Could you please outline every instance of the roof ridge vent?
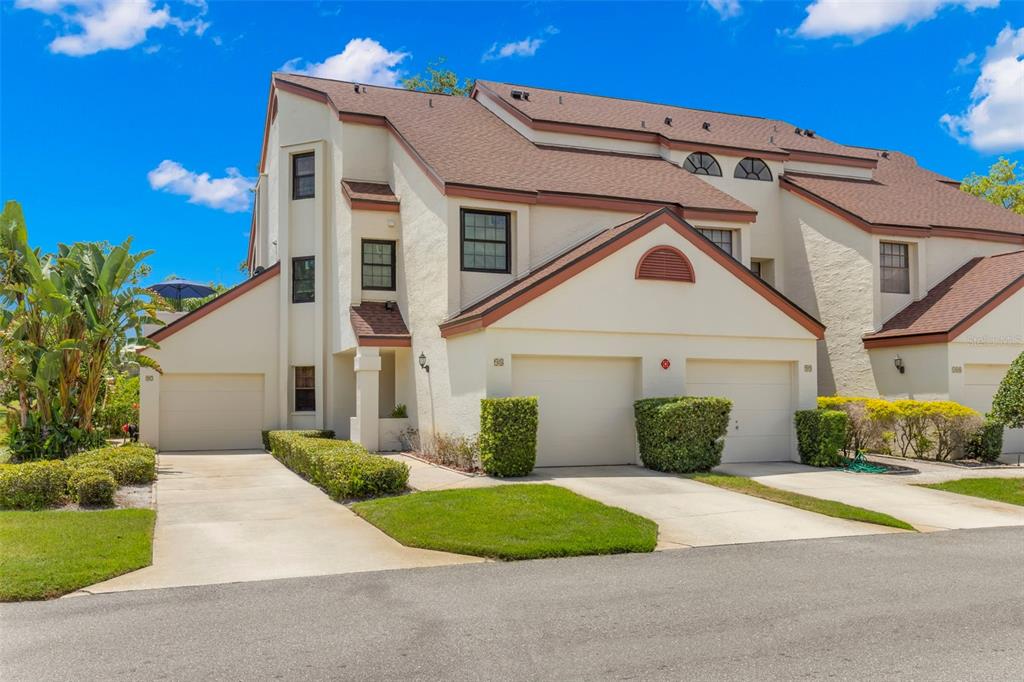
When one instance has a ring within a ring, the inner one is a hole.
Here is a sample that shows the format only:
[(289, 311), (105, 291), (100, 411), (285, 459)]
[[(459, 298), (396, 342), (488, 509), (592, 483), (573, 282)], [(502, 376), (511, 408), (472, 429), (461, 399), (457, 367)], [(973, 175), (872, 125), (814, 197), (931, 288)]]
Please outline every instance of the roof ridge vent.
[(513, 89), (510, 94), (513, 99), (518, 100), (529, 101), (529, 91), (523, 90)]
[(814, 131), (810, 129), (804, 129), (804, 134), (806, 137), (813, 138), (815, 137), (815, 131)]
[(702, 124), (702, 129), (706, 131), (710, 131), (711, 130), (711, 126), (710, 122), (704, 121)]
[(798, 135), (802, 135), (803, 134), (803, 130), (800, 128), (795, 128), (794, 132)]
[(672, 117), (671, 117), (666, 116), (664, 120), (665, 125), (670, 126), (672, 125)]

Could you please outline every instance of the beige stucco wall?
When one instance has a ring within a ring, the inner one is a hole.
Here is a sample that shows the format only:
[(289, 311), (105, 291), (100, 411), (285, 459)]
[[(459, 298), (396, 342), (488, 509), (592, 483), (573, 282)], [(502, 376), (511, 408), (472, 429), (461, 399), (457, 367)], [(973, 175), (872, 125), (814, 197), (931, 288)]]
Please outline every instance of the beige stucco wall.
[[(949, 361), (949, 350), (947, 344), (929, 344), (873, 349), (868, 352), (878, 396), (890, 399), (944, 400), (949, 399), (950, 372)], [(905, 370), (901, 375), (896, 367), (895, 361), (898, 356), (902, 360)]]
[[(669, 227), (660, 227), (502, 318), (486, 330), (447, 339), (452, 391), (451, 428), (470, 434), (478, 427), (480, 397), (511, 395), (514, 355), (636, 358), (640, 366), (640, 394), (646, 396), (685, 394), (687, 359), (755, 360), (791, 362), (796, 376), (793, 408), (814, 406), (817, 388), (814, 371), (816, 349), (814, 336)], [(650, 247), (663, 244), (676, 246), (690, 258), (697, 279), (695, 284), (639, 280), (634, 279), (636, 262)], [(668, 370), (661, 367), (663, 358), (671, 362)]]
[[(279, 428), (283, 423), (277, 406), (278, 396), (285, 391), (279, 382), (276, 370), (278, 354), (277, 316), (281, 278), (277, 275), (162, 340), (159, 348), (145, 351), (160, 365), (163, 374), (259, 374), (264, 376), (264, 429)], [(140, 439), (159, 448), (159, 390), (161, 373), (144, 367), (140, 373)]]

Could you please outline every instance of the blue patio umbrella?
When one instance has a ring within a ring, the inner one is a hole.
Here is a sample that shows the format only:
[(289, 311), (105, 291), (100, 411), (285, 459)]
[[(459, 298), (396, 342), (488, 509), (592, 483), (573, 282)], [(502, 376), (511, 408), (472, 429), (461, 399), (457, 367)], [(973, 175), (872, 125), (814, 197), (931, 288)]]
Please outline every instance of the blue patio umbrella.
[(180, 310), (180, 302), (185, 299), (206, 297), (215, 293), (214, 289), (207, 285), (197, 282), (179, 279), (171, 279), (146, 287), (164, 298), (175, 302), (175, 307)]

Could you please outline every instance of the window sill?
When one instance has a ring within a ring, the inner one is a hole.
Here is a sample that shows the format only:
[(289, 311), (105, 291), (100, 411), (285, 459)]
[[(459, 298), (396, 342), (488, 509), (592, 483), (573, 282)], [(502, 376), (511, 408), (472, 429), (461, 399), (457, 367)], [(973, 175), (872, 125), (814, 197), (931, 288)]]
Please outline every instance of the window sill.
[(314, 410), (312, 411), (293, 411), (289, 413), (289, 416), (312, 416), (316, 415), (316, 411)]

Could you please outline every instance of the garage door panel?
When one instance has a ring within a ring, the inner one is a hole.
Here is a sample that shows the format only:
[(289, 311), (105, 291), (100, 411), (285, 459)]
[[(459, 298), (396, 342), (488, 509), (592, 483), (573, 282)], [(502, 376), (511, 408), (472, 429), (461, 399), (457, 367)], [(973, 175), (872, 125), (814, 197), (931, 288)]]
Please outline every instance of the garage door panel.
[[(991, 409), (992, 400), (999, 386), (1009, 369), (1009, 364), (964, 364), (964, 404), (984, 414)], [(1004, 435), (1003, 452), (1009, 454), (1024, 453), (1024, 429), (1006, 429)]]
[(632, 359), (529, 356), (513, 356), (513, 394), (539, 397), (539, 414), (537, 466), (572, 466), (635, 463), (635, 431), (633, 423), (633, 404), (637, 383), (637, 361)]
[(765, 461), (788, 460), (792, 458), (793, 442), (793, 415), (792, 364), (784, 362), (758, 362), (718, 360), (689, 360), (687, 364), (687, 395), (725, 397), (733, 402), (722, 462)]
[(161, 377), (160, 396), (160, 446), (162, 450), (208, 450), (260, 448), (264, 405), (263, 376), (256, 374), (172, 374)]

